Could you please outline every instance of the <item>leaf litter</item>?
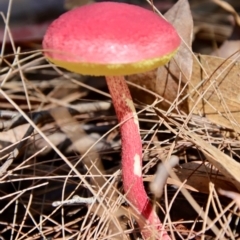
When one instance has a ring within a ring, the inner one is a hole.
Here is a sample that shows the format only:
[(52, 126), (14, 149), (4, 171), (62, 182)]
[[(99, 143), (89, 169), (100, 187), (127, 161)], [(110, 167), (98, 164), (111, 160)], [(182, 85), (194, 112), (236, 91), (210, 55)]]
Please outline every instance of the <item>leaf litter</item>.
[[(39, 52), (27, 50), (11, 45), (12, 53), (3, 54), (1, 60), (2, 67), (0, 71), (1, 86), (0, 133), (1, 183), (0, 210), (2, 214), (0, 234), (2, 238), (26, 239), (136, 239), (140, 236), (134, 219), (137, 217), (128, 205), (121, 186), (120, 157), (120, 143), (116, 118), (111, 108), (104, 80), (99, 77), (97, 85), (91, 78), (84, 78), (60, 70), (46, 63)], [(201, 32), (205, 19), (199, 24), (200, 15), (192, 10), (199, 6), (197, 2), (189, 4), (187, 0), (180, 0), (164, 16), (173, 23), (184, 41), (177, 56), (166, 66), (155, 71), (127, 77), (131, 88), (139, 114), (141, 130), (144, 147), (144, 165), (143, 172), (147, 190), (156, 177), (157, 166), (175, 155), (180, 159), (179, 164), (168, 170), (167, 186), (159, 182), (159, 188), (163, 194), (162, 198), (149, 194), (164, 220), (165, 227), (170, 233), (173, 239), (204, 239), (211, 236), (215, 239), (239, 239), (239, 226), (232, 224), (239, 215), (239, 194), (240, 188), (239, 167), (239, 132), (240, 114), (238, 76), (239, 71), (238, 52), (238, 38), (231, 42), (231, 30), (219, 32), (230, 33), (220, 49), (209, 52), (209, 55), (194, 54), (191, 49), (192, 41), (204, 36)], [(236, 38), (238, 24), (236, 11), (221, 1), (215, 1), (214, 9), (220, 4), (220, 14), (229, 14), (236, 23), (232, 35)], [(70, 203), (76, 195), (80, 198), (96, 200), (86, 204), (51, 207), (54, 202)], [(40, 49), (38, 42), (28, 46)], [(220, 195), (233, 199), (232, 202)]]

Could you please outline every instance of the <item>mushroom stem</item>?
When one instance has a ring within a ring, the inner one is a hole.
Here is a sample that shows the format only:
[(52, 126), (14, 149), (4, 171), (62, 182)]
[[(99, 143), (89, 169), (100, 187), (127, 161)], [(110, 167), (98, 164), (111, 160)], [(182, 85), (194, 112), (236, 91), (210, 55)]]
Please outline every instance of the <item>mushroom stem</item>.
[[(140, 227), (140, 229), (144, 239), (150, 239), (152, 236), (155, 239), (160, 239), (169, 240), (170, 238), (167, 233), (162, 227), (161, 221), (160, 221), (151, 204), (144, 188), (142, 177), (142, 144), (139, 129), (138, 118), (131, 96), (129, 89), (123, 76), (107, 76), (106, 80), (113, 103), (118, 120), (121, 124), (120, 126), (122, 146), (122, 163), (123, 185), (126, 196), (129, 201), (137, 210), (146, 221), (145, 224), (141, 218), (136, 219)], [(151, 226), (146, 226), (146, 223)]]

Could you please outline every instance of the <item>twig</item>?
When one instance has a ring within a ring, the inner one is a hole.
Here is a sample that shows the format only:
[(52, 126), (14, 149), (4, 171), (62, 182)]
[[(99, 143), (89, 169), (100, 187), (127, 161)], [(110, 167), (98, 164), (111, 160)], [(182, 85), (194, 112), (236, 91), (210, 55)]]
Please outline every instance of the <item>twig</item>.
[(54, 201), (52, 204), (53, 207), (57, 207), (61, 205), (62, 206), (68, 206), (84, 204), (91, 204), (97, 201), (97, 198), (95, 197), (91, 197), (87, 198), (81, 197), (77, 195), (75, 195), (71, 198), (73, 199), (69, 199), (62, 201)]

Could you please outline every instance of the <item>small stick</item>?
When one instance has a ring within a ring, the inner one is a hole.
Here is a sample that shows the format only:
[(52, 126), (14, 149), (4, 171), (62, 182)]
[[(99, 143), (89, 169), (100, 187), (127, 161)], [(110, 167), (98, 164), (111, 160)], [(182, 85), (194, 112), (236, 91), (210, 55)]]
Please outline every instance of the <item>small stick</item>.
[(91, 197), (87, 198), (81, 197), (77, 195), (75, 195), (71, 198), (73, 199), (69, 199), (62, 201), (54, 201), (52, 204), (53, 207), (57, 207), (61, 205), (62, 206), (69, 206), (76, 205), (87, 204), (91, 204), (97, 201), (97, 198), (95, 197)]

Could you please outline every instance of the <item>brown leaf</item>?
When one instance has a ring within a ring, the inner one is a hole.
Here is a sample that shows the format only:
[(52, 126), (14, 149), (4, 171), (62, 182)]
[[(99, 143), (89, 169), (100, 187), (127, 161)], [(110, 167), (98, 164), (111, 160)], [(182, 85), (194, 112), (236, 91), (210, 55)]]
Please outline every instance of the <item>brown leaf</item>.
[[(223, 175), (215, 168), (207, 162), (203, 163), (202, 161), (196, 161), (192, 162), (181, 164), (179, 168), (175, 168), (175, 171), (179, 179), (179, 180), (175, 179), (171, 177), (168, 177), (167, 184), (174, 185), (178, 187), (182, 187), (194, 192), (199, 192), (209, 194), (209, 182), (213, 183), (216, 188), (220, 188), (224, 189), (228, 191), (237, 191), (236, 185), (240, 185), (237, 181), (231, 178), (231, 182), (229, 177)], [(144, 178), (144, 181), (150, 182), (150, 187), (155, 177), (152, 175)], [(184, 186), (181, 184), (186, 180), (187, 180)]]
[(209, 142), (201, 138), (200, 135), (196, 134), (195, 132), (183, 127), (181, 124), (176, 121), (172, 119), (171, 120), (171, 121), (179, 130), (178, 134), (180, 138), (182, 138), (189, 142), (193, 143), (205, 156), (208, 161), (225, 176), (229, 179), (228, 180), (232, 182), (236, 188), (240, 191), (240, 176), (239, 171), (240, 167), (240, 163), (236, 161), (228, 155), (226, 154), (222, 151), (214, 146)]
[(228, 40), (225, 41), (221, 46), (221, 47), (214, 51), (211, 55), (220, 57), (225, 58), (227, 58), (236, 59), (236, 55), (240, 56), (239, 55), (240, 43), (240, 27), (237, 23), (233, 29), (232, 33)]
[(193, 74), (189, 86), (189, 95), (188, 100), (189, 108), (192, 112), (206, 117), (215, 123), (238, 131), (240, 130), (240, 94), (239, 75), (240, 67), (239, 62), (232, 60), (226, 60), (221, 58), (210, 56), (200, 55), (199, 60), (202, 66), (201, 68), (198, 61), (194, 59)]
[(82, 6), (88, 4), (90, 4), (94, 2), (94, 0), (65, 0), (64, 3), (64, 8), (68, 10), (72, 9), (76, 7)]
[(215, 187), (217, 188), (221, 188), (233, 191), (236, 191), (236, 188), (231, 183), (228, 177), (225, 176), (219, 173), (218, 169), (213, 169), (212, 165), (210, 165), (206, 162), (204, 163), (201, 161), (196, 161), (194, 162), (190, 162), (182, 164), (181, 163), (181, 168), (177, 168), (177, 174), (180, 179), (182, 182), (186, 180), (187, 179), (186, 183), (197, 191), (203, 193), (209, 193), (209, 184), (210, 182), (214, 183)]
[(225, 41), (221, 46), (221, 47), (214, 51), (211, 55), (220, 57), (225, 58), (232, 57), (230, 58), (235, 58), (237, 56), (233, 53), (235, 53), (239, 52), (240, 46), (240, 17), (233, 7), (228, 3), (224, 1), (218, 0), (213, 0), (213, 1), (226, 11), (230, 13), (233, 17), (235, 26), (234, 27), (232, 31), (232, 33), (228, 40)]
[[(173, 25), (177, 30), (182, 39), (182, 42), (178, 52), (175, 56), (173, 60), (171, 60), (167, 67), (160, 67), (157, 73), (156, 92), (163, 97), (171, 102), (175, 100), (178, 93), (183, 88), (185, 83), (190, 79), (192, 71), (192, 53), (189, 48), (192, 44), (193, 22), (191, 13), (188, 1), (184, 0), (180, 0), (164, 15)], [(185, 101), (184, 103), (180, 104), (179, 108), (187, 112), (187, 105)], [(187, 89), (181, 94), (181, 96), (185, 94)], [(168, 104), (166, 107), (168, 108)]]
[(240, 191), (240, 174), (239, 176), (240, 163), (239, 163), (224, 153), (219, 149), (215, 147), (209, 143), (200, 138), (198, 135), (193, 132), (192, 132), (182, 129), (183, 133), (182, 137), (186, 137), (198, 147), (202, 152), (205, 156), (208, 161), (213, 165), (225, 176), (233, 183), (236, 188)]
[(214, 2), (226, 11), (232, 14), (234, 18), (236, 23), (240, 26), (240, 18), (238, 14), (235, 10), (231, 4), (225, 1), (219, 0), (211, 0)]
[(228, 40), (224, 42), (221, 47), (212, 53), (213, 56), (219, 56), (217, 57), (227, 58), (229, 57), (238, 51), (239, 51), (240, 47), (240, 41), (238, 40)]
[[(176, 98), (179, 92), (187, 81), (191, 77), (192, 65), (192, 51), (188, 48), (191, 48), (193, 27), (193, 22), (189, 4), (187, 0), (180, 0), (164, 15), (170, 23), (171, 22), (177, 30), (182, 39), (183, 40), (178, 52), (172, 61), (171, 60), (167, 67), (161, 67), (157, 70), (141, 74), (130, 76), (127, 78), (131, 81), (161, 96), (168, 101), (161, 102), (161, 108), (168, 109), (170, 105)], [(134, 96), (142, 102), (145, 103), (150, 104), (155, 100), (155, 96), (148, 94), (142, 90), (137, 89), (132, 90)], [(187, 112), (188, 107), (186, 101), (177, 107)], [(181, 96), (185, 94), (186, 90), (181, 94)]]

